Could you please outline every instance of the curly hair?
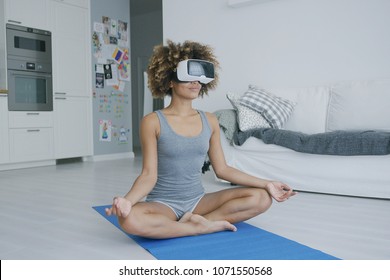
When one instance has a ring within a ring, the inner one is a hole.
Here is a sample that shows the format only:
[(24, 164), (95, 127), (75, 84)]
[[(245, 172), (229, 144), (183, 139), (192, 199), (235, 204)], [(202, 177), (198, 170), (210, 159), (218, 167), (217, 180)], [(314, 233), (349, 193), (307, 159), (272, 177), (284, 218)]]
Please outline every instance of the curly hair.
[(172, 96), (172, 90), (169, 83), (172, 81), (176, 68), (179, 62), (188, 59), (200, 59), (209, 61), (214, 64), (215, 72), (215, 79), (209, 83), (202, 85), (199, 95), (203, 97), (204, 94), (208, 95), (208, 90), (216, 88), (218, 81), (218, 74), (216, 70), (219, 68), (219, 63), (213, 53), (213, 50), (210, 46), (191, 41), (186, 41), (181, 44), (172, 42), (171, 40), (167, 40), (167, 46), (159, 45), (155, 46), (147, 69), (148, 79), (148, 86), (154, 98), (163, 98), (167, 95)]

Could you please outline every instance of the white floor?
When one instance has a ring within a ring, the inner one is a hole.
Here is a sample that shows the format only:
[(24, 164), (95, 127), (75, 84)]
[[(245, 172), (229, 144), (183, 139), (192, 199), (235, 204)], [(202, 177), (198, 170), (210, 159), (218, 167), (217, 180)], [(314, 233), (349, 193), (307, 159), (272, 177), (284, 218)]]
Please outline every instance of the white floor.
[[(141, 163), (140, 158), (99, 162), (81, 162), (62, 164), (54, 166), (0, 172), (0, 260), (45, 259), (155, 259), (151, 255), (94, 211), (91, 206), (109, 204), (113, 196), (125, 194), (140, 171)], [(268, 212), (249, 221), (249, 223), (343, 259), (358, 260), (356, 259), (390, 260), (390, 200), (356, 198), (305, 193), (300, 194), (284, 203), (274, 203)], [(204, 183), (207, 190), (216, 190), (231, 186), (215, 181), (212, 172), (207, 172), (204, 176)]]

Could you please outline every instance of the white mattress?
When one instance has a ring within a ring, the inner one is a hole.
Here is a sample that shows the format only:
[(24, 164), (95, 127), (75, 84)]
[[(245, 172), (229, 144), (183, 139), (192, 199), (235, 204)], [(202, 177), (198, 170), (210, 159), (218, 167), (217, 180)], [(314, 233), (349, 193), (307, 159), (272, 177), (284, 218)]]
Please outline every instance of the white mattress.
[(271, 144), (265, 144), (259, 139), (252, 137), (247, 140), (242, 146), (233, 146), (228, 143), (221, 130), (221, 141), (225, 156), (228, 164), (252, 175), (268, 179), (278, 180), (286, 183), (297, 190), (344, 195), (358, 196), (390, 199), (390, 155), (382, 156), (342, 156), (320, 155), (308, 154), (296, 152), (287, 148)]

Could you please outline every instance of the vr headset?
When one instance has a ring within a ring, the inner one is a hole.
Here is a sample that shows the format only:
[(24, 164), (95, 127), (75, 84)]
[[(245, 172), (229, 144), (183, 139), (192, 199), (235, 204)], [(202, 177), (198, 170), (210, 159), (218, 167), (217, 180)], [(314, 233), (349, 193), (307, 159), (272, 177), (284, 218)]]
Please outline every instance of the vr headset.
[(176, 77), (179, 82), (187, 82), (198, 81), (202, 84), (206, 84), (210, 82), (215, 79), (214, 72), (214, 64), (205, 60), (193, 59), (189, 59), (179, 62), (176, 71)]

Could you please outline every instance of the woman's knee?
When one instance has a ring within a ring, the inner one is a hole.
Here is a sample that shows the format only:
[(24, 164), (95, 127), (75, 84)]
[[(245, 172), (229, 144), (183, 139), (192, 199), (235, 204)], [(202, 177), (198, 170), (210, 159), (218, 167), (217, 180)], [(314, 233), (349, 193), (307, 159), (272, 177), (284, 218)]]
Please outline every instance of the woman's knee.
[(143, 228), (143, 227), (137, 220), (134, 216), (130, 215), (125, 218), (121, 217), (118, 217), (118, 222), (120, 226), (126, 233), (134, 235), (138, 235), (140, 236), (144, 235)]
[(253, 210), (258, 214), (264, 213), (266, 211), (271, 207), (272, 203), (272, 199), (268, 192), (266, 190), (262, 189), (253, 189), (252, 192), (252, 202)]

